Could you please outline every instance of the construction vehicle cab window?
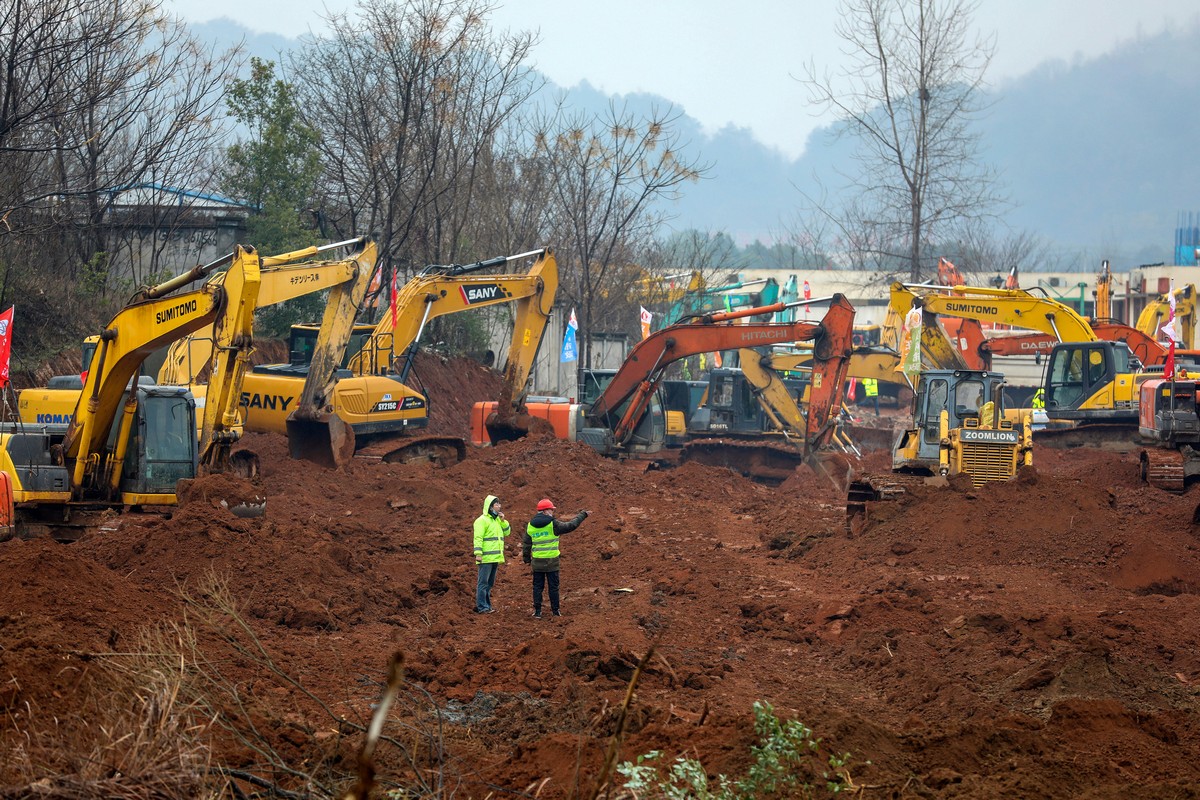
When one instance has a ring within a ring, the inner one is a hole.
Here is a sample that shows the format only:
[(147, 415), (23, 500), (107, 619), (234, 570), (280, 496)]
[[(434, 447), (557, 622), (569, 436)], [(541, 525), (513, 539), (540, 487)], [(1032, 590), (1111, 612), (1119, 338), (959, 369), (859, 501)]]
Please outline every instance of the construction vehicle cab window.
[[(1045, 399), (1047, 409), (1054, 412), (1052, 416), (1069, 419), (1087, 419), (1094, 415), (1100, 405), (1110, 405), (1109, 387), (1122, 376), (1138, 372), (1142, 367), (1123, 343), (1104, 342), (1060, 343), (1051, 353), (1048, 364)], [(1136, 418), (1136, 407), (1127, 412), (1130, 419)]]

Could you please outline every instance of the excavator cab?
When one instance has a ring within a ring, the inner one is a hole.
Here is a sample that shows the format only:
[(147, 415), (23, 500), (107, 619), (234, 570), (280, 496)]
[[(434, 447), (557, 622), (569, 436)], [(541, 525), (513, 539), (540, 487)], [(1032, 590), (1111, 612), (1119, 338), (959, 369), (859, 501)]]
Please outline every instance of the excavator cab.
[[(592, 369), (583, 371), (577, 428), (579, 440), (588, 444), (601, 453), (615, 452), (616, 447), (609, 428), (589, 427), (586, 422), (587, 412), (606, 390), (618, 371), (611, 369)], [(638, 422), (625, 446), (629, 453), (650, 454), (660, 452), (666, 443), (666, 415), (660, 391), (656, 391), (649, 401), (645, 413)], [(627, 399), (614, 410), (614, 415), (619, 418), (625, 414), (629, 403)]]
[(748, 383), (740, 369), (720, 368), (710, 371), (707, 400), (692, 417), (690, 432), (714, 435), (762, 432), (765, 426), (765, 416)]
[[(687, 431), (693, 435), (741, 435), (756, 437), (771, 431), (775, 428), (759, 399), (759, 393), (740, 368), (720, 368), (710, 371), (706, 399), (690, 418)], [(803, 402), (808, 384), (805, 378), (781, 377), (782, 381), (788, 392), (798, 403)]]
[(1049, 357), (1045, 387), (1046, 414), (1050, 420), (1101, 420), (1105, 422), (1137, 422), (1137, 400), (1134, 374), (1143, 369), (1124, 342), (1093, 341), (1064, 343), (1055, 346)]
[[(122, 494), (131, 499), (130, 505), (152, 502), (147, 498), (157, 495), (174, 495), (177, 480), (195, 477), (198, 466), (198, 451), (196, 434), (196, 403), (188, 387), (155, 385), (139, 385), (137, 410), (131, 434), (133, 438), (126, 452), (121, 483)], [(114, 426), (114, 437), (118, 429)]]

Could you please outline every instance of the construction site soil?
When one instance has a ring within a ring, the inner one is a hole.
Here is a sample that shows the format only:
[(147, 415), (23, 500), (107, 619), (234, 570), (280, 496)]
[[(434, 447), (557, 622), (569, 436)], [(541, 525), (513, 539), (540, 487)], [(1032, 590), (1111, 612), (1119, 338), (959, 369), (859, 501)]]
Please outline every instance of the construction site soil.
[[(145, 674), (174, 672), (173, 711), (200, 710), (173, 734), (197, 742), (247, 796), (269, 783), (308, 797), (347, 785), (394, 653), (402, 655), (405, 679), (375, 757), (380, 785), (417, 784), (440, 796), (592, 796), (615, 732), (622, 762), (653, 750), (700, 759), (710, 775), (739, 775), (750, 764), (755, 700), (812, 727), (831, 751), (849, 753), (854, 796), (873, 798), (1200, 798), (1200, 530), (1191, 521), (1197, 497), (1166, 495), (1139, 482), (1136, 454), (1038, 450), (1035, 465), (1009, 484), (932, 486), (875, 513), (867, 526), (848, 532), (842, 495), (805, 468), (776, 488), (757, 484), (724, 469), (689, 464), (664, 471), (603, 458), (586, 446), (537, 435), (470, 452), (450, 467), (358, 461), (337, 472), (289, 460), (284, 438), (250, 434), (243, 442), (263, 460), (261, 483), (251, 489), (222, 476), (200, 479), (170, 517), (127, 512), (70, 545), (43, 539), (0, 543), (1, 796), (51, 796), (71, 776), (97, 770), (96, 758), (130, 757), (118, 721), (149, 698)], [(542, 496), (553, 499), (562, 518), (586, 508), (591, 516), (562, 542), (562, 617), (531, 618), (531, 572), (519, 557), (521, 533)], [(418, 372), (434, 400), (430, 433), (465, 435), (470, 403), (500, 396), (500, 376), (472, 362), (424, 358)], [(513, 528), (493, 594), (496, 614), (473, 614), (476, 574), (470, 530), (487, 494), (500, 495)], [(265, 516), (241, 520), (220, 506), (224, 493), (266, 496)], [(623, 723), (619, 712), (637, 664), (653, 645)], [(886, 472), (888, 454), (867, 454), (858, 468)], [(138, 784), (132, 766), (117, 763), (105, 773)]]

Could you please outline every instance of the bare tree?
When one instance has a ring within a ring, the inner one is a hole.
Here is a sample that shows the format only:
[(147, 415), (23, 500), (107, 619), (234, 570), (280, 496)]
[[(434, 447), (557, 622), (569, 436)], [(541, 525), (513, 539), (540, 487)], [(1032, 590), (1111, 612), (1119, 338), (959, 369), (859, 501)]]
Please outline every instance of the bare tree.
[(525, 61), (534, 39), (529, 35), (498, 35), (487, 26), (488, 4), (476, 0), (364, 0), (354, 17), (333, 14), (328, 20), (330, 35), (315, 39), (290, 58), (290, 81), (296, 86), (301, 106), (322, 123), (322, 154), (325, 171), (318, 208), (330, 236), (373, 232), (378, 241), (385, 274), (476, 255), (464, 252), (481, 174), (495, 161), (492, 148), (503, 127), (535, 88)]
[(863, 254), (857, 258), (886, 265), (898, 260), (906, 266), (911, 280), (919, 280), (929, 246), (957, 223), (990, 214), (999, 201), (993, 172), (979, 161), (979, 136), (971, 124), (985, 108), (981, 88), (993, 50), (993, 39), (971, 35), (972, 15), (978, 5), (972, 0), (845, 0), (836, 33), (845, 42), (849, 65), (838, 74), (821, 73), (810, 63), (804, 80), (814, 101), (842, 117), (837, 134), (857, 138), (859, 173), (851, 177), (854, 200), (834, 216), (845, 235), (859, 239), (848, 243)]
[(606, 113), (596, 116), (558, 114), (538, 126), (537, 141), (551, 175), (552, 192), (563, 277), (560, 293), (582, 309), (581, 328), (585, 334), (581, 366), (591, 368), (591, 337), (595, 324), (609, 313), (623, 314), (629, 306), (622, 284), (639, 248), (649, 242), (666, 215), (654, 205), (659, 201), (677, 199), (682, 183), (701, 179), (709, 167), (683, 155), (683, 144), (673, 126), (680, 116), (671, 109), (654, 108), (641, 119), (626, 109), (610, 105)]
[(60, 216), (76, 226), (75, 244), (78, 261), (85, 264), (98, 256), (110, 260), (114, 234), (120, 236), (120, 221), (111, 219), (110, 211), (122, 193), (151, 184), (201, 188), (211, 177), (195, 172), (195, 167), (218, 143), (222, 133), (221, 90), (229, 74), (231, 54), (214, 55), (190, 37), (182, 23), (166, 15), (155, 0), (78, 0), (81, 22), (89, 27), (70, 65), (74, 108), (59, 121), (56, 166)]
[(130, 253), (144, 244), (133, 241), (154, 221), (141, 212), (114, 214), (117, 203), (128, 204), (129, 193), (148, 184), (198, 187), (220, 130), (212, 117), (232, 54), (218, 55), (203, 50), (155, 0), (0, 0), (0, 261), (3, 265), (0, 305), (20, 294), (25, 335), (19, 341), (24, 352), (41, 347), (37, 337), (45, 330), (47, 346), (61, 348), (62, 339), (95, 314), (104, 314), (103, 296), (110, 287), (110, 270), (116, 252)]
[(1018, 276), (1033, 272), (1053, 271), (1060, 268), (1060, 257), (1054, 253), (1048, 243), (1038, 235), (1025, 231), (1001, 233), (996, 228), (974, 220), (960, 229), (955, 236), (943, 245), (941, 254), (953, 261), (963, 273), (971, 278), (974, 285), (1002, 284), (1003, 280), (1014, 267)]

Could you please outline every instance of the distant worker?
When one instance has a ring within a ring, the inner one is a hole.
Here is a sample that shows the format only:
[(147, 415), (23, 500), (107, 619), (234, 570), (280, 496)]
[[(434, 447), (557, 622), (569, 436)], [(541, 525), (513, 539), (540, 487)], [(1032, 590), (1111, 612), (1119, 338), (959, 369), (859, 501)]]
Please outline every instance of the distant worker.
[(875, 416), (879, 417), (879, 389), (877, 379), (871, 378), (863, 378), (862, 381), (865, 393), (865, 397), (873, 403), (874, 411)]
[(1034, 409), (1045, 409), (1044, 389), (1039, 387), (1032, 397), (1031, 406)]
[(537, 512), (528, 524), (522, 551), (524, 564), (532, 563), (533, 587), (533, 617), (541, 619), (541, 611), (543, 587), (547, 587), (552, 615), (560, 617), (559, 537), (576, 529), (589, 515), (588, 511), (580, 511), (572, 520), (565, 522), (554, 519), (555, 506), (550, 499), (543, 499), (537, 503)]
[(491, 594), (499, 564), (504, 562), (504, 538), (510, 534), (510, 524), (505, 518), (500, 500), (496, 496), (488, 495), (483, 504), (483, 513), (474, 521), (473, 532), (475, 561), (478, 566), (475, 613), (493, 613)]

